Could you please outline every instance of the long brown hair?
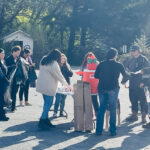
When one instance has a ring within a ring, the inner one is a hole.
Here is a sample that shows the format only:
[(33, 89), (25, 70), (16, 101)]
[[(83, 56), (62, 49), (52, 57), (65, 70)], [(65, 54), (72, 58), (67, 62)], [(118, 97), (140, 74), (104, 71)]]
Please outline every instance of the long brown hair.
[(87, 64), (87, 58), (92, 55), (95, 57), (94, 53), (90, 52), (89, 52), (85, 54), (83, 61), (81, 65), (81, 70), (84, 70), (84, 68)]
[(69, 64), (68, 63), (66, 55), (63, 53), (61, 53), (61, 58), (62, 56), (65, 57), (65, 63), (63, 64), (62, 65), (60, 60), (60, 66), (66, 65), (69, 70), (71, 68)]

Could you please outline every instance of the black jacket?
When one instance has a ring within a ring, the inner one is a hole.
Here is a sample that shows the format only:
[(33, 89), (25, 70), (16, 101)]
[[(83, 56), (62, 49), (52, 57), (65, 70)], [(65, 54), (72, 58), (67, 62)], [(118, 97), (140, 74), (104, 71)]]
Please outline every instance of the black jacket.
[(70, 84), (70, 77), (74, 76), (73, 75), (73, 73), (70, 67), (69, 69), (66, 65), (65, 63), (64, 65), (60, 67), (62, 73), (68, 84)]

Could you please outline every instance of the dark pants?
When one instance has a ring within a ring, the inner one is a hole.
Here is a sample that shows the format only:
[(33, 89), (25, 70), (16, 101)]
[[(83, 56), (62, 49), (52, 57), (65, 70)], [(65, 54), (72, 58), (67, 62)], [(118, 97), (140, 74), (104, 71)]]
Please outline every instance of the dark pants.
[(110, 115), (110, 123), (109, 121), (110, 127), (110, 132), (112, 133), (116, 132), (116, 108), (118, 96), (119, 90), (118, 88), (115, 89), (110, 91), (106, 91), (102, 93), (99, 93), (100, 108), (99, 109), (97, 115), (96, 133), (98, 134), (102, 133), (103, 129), (104, 120), (104, 116), (107, 106), (108, 105), (109, 105)]
[(29, 81), (28, 79), (25, 83), (25, 85), (23, 84), (20, 85), (19, 98), (21, 102), (23, 99), (23, 94), (26, 102), (27, 100), (28, 102), (29, 88)]
[(4, 105), (5, 101), (4, 103), (4, 91), (2, 86), (0, 84), (0, 118), (5, 116)]
[(93, 107), (96, 115), (97, 115), (98, 109), (99, 109), (99, 105), (97, 97), (97, 95), (91, 95)]
[(132, 112), (138, 113), (138, 102), (140, 102), (141, 110), (142, 113), (148, 113), (148, 107), (147, 100), (144, 89), (143, 88), (139, 88), (133, 89), (129, 88), (129, 96), (132, 107)]
[(11, 95), (12, 103), (11, 110), (14, 111), (16, 106), (16, 96), (18, 91), (19, 85), (17, 85), (16, 81), (14, 78), (11, 86)]
[(54, 112), (57, 113), (58, 109), (59, 105), (60, 107), (60, 114), (62, 114), (64, 109), (65, 103), (66, 95), (58, 93), (57, 92), (56, 97), (54, 108)]

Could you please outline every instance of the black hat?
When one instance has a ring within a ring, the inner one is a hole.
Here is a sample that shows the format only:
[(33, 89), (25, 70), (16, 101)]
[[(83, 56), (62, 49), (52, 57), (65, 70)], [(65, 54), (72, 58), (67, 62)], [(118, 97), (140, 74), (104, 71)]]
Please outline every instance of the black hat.
[(140, 51), (140, 47), (135, 45), (131, 47), (131, 51), (133, 52), (138, 50), (139, 51)]

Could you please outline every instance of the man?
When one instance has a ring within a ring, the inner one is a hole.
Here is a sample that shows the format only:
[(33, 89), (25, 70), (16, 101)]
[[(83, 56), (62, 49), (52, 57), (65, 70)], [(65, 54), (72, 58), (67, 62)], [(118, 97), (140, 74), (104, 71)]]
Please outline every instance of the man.
[[(146, 98), (145, 92), (143, 87), (139, 85), (140, 86), (134, 86), (130, 78), (129, 83), (129, 96), (131, 104), (132, 111), (132, 115), (126, 118), (127, 121), (133, 122), (138, 120), (138, 115), (137, 117), (138, 109), (138, 101), (140, 101), (141, 110), (142, 116), (142, 123), (145, 123), (146, 121), (146, 115), (148, 111), (147, 99)], [(145, 68), (146, 67), (148, 67), (150, 63), (149, 62), (147, 58), (141, 54), (140, 53), (140, 48), (137, 46), (132, 46), (131, 50), (131, 54), (132, 58), (130, 59), (126, 65), (127, 70), (134, 73), (139, 71)]]
[(127, 75), (123, 66), (123, 65), (116, 61), (118, 53), (116, 49), (110, 49), (107, 54), (107, 60), (102, 62), (98, 65), (94, 76), (95, 76), (95, 78), (99, 79), (98, 92), (99, 93), (100, 107), (97, 114), (97, 118), (96, 133), (97, 135), (101, 135), (103, 130), (104, 115), (106, 110), (107, 106), (109, 106), (110, 114), (110, 134), (111, 136), (115, 136), (116, 134), (116, 106), (118, 97), (119, 89), (119, 85), (118, 81), (120, 73), (124, 76), (123, 77), (122, 83), (125, 83), (125, 78), (126, 80)]
[(21, 50), (21, 47), (19, 46), (14, 46), (11, 51), (11, 55), (6, 59), (6, 64), (8, 68), (8, 70), (7, 75), (9, 79), (14, 72), (15, 70), (15, 72), (14, 76), (12, 80), (11, 91), (11, 96), (12, 102), (11, 111), (13, 112), (15, 111), (16, 101), (16, 96), (18, 89), (19, 85), (18, 85), (16, 76), (17, 64), (18, 63)]

